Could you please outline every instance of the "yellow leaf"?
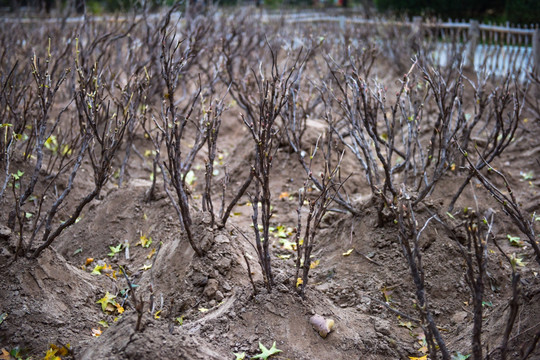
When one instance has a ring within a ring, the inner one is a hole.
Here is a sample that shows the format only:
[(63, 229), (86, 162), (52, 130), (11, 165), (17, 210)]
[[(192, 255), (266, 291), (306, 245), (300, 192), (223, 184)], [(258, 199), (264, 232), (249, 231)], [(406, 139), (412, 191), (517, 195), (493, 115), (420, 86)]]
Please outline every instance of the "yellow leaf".
[(198, 309), (200, 312), (204, 313), (209, 311), (209, 309), (202, 307)]
[(100, 275), (102, 270), (106, 268), (106, 264), (102, 265), (96, 265), (91, 273), (93, 275)]
[(119, 314), (122, 314), (124, 311), (124, 309), (120, 304), (116, 303), (115, 305), (117, 310)]
[(415, 357), (409, 356), (409, 359), (414, 360), (427, 360), (427, 355), (425, 355), (421, 357)]
[(279, 200), (283, 200), (289, 198), (289, 193), (287, 192), (282, 192), (279, 196)]
[(298, 288), (302, 283), (303, 285), (303, 279), (299, 277), (298, 279), (297, 277), (296, 287)]
[(87, 258), (85, 264), (87, 266), (91, 264), (94, 260), (93, 258)]
[(399, 326), (408, 328), (408, 329), (412, 331), (413, 330), (413, 326), (411, 322), (410, 321), (408, 322), (401, 322), (400, 320), (399, 325)]
[(50, 349), (52, 349), (56, 351), (56, 353), (55, 354), (59, 356), (67, 356), (69, 353), (70, 344), (68, 344), (65, 346), (59, 347), (54, 344), (50, 344)]
[(163, 310), (161, 310), (157, 311), (154, 315), (155, 320), (156, 319), (160, 319), (160, 315), (162, 311)]
[(1, 350), (2, 354), (0, 357), (1, 360), (10, 360), (11, 358), (10, 354), (6, 349), (2, 348)]
[(156, 252), (156, 250), (154, 247), (147, 256), (147, 259), (151, 259)]
[(320, 261), (321, 260), (316, 260), (312, 262), (311, 261), (310, 268), (310, 269), (314, 269), (315, 268), (319, 265)]
[(385, 287), (384, 286), (381, 290), (385, 299), (386, 304), (387, 303), (390, 303), (391, 299), (392, 290), (388, 289)]
[(143, 247), (148, 248), (152, 243), (153, 242), (151, 237), (148, 237), (144, 234), (143, 233), (140, 237), (139, 243), (138, 241), (135, 245), (136, 246), (138, 246), (139, 245)]
[(111, 294), (107, 291), (104, 297), (95, 302), (101, 304), (102, 308), (102, 311), (110, 311), (109, 305), (113, 306), (112, 309), (113, 312), (114, 310), (114, 306), (116, 305), (116, 301), (114, 300), (116, 297), (116, 296)]
[(346, 252), (341, 255), (345, 256), (349, 256), (354, 250), (354, 248), (349, 249), (347, 252)]
[(96, 328), (92, 328), (92, 336), (97, 337), (98, 337), (102, 334), (102, 330), (98, 327), (96, 330)]
[(57, 349), (49, 348), (46, 353), (44, 358), (42, 359), (45, 360), (55, 360), (60, 359), (56, 354), (58, 350)]
[(150, 265), (145, 265), (139, 269), (145, 271), (151, 269), (152, 265), (153, 264), (148, 264)]

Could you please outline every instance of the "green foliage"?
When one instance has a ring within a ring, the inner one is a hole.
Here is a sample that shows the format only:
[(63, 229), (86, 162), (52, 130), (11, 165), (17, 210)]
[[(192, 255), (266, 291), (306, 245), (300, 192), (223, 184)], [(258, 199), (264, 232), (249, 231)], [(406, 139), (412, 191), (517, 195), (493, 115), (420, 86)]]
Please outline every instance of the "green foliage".
[(507, 20), (513, 23), (536, 23), (540, 17), (540, 8), (537, 4), (538, 0), (474, 0), (470, 1), (466, 0), (457, 0), (453, 1), (439, 0), (374, 0), (377, 9), (381, 11), (392, 11), (400, 13), (406, 12), (409, 15), (433, 15), (438, 16), (444, 19), (450, 18), (455, 19), (466, 19), (471, 18), (495, 20), (500, 21)]
[(108, 255), (108, 256), (113, 257), (122, 250), (123, 244), (119, 244), (115, 247), (116, 246), (109, 246), (109, 247), (111, 251)]
[(505, 9), (508, 21), (512, 23), (517, 23), (532, 24), (540, 22), (540, 6), (537, 0), (507, 0), (506, 3)]
[(276, 348), (276, 343), (275, 341), (270, 349), (266, 348), (263, 344), (259, 342), (259, 347), (261, 351), (261, 353), (252, 357), (252, 359), (261, 359), (266, 360), (271, 356), (281, 352), (282, 351)]

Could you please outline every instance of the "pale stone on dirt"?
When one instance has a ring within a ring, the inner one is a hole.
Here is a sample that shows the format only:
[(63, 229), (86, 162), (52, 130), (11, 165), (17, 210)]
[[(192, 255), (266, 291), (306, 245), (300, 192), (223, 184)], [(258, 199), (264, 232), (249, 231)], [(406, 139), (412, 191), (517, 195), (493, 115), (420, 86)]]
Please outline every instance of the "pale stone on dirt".
[(207, 284), (203, 292), (203, 293), (208, 299), (214, 298), (218, 290), (219, 284), (217, 280), (215, 279), (209, 279)]
[(330, 319), (327, 319), (320, 315), (316, 314), (310, 318), (310, 323), (317, 332), (318, 332), (321, 337), (326, 338), (327, 336), (332, 330), (334, 326), (334, 320)]
[(10, 237), (11, 233), (11, 231), (8, 227), (2, 226), (0, 226), (0, 239), (2, 240), (6, 240)]

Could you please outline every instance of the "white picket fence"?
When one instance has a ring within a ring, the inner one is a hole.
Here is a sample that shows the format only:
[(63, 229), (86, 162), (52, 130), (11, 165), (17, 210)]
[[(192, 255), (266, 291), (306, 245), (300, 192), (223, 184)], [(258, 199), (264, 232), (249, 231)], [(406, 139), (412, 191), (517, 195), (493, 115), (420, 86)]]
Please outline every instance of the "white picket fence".
[(275, 14), (262, 16), (264, 21), (281, 21), (285, 23), (301, 24), (333, 23), (339, 25), (344, 32), (350, 26), (361, 26), (384, 27), (390, 26), (407, 28), (421, 38), (427, 36), (438, 40), (432, 55), (441, 66), (451, 65), (449, 61), (452, 55), (456, 50), (462, 52), (464, 63), (478, 71), (483, 70), (499, 75), (503, 75), (509, 72), (516, 74), (520, 79), (525, 79), (527, 73), (533, 71), (540, 71), (540, 29), (537, 25), (518, 27), (520, 26), (481, 24), (473, 19), (469, 22), (441, 21), (423, 21), (421, 17), (416, 17), (411, 20), (366, 19), (358, 16), (344, 16), (328, 15), (324, 13), (307, 12), (291, 14)]
[[(442, 66), (451, 65), (449, 61), (457, 50), (462, 53), (465, 65), (470, 66), (476, 70), (483, 70), (499, 75), (503, 75), (509, 72), (515, 73), (521, 79), (525, 79), (528, 72), (535, 71), (540, 72), (540, 29), (538, 24), (527, 27), (493, 25), (489, 24), (481, 24), (477, 21), (423, 21), (421, 17), (416, 17), (411, 20), (395, 20), (380, 18), (370, 19), (362, 18), (359, 13), (347, 10), (322, 12), (314, 11), (303, 11), (296, 13), (286, 12), (282, 13), (256, 12), (252, 16), (260, 16), (262, 22), (281, 22), (291, 24), (318, 24), (322, 23), (337, 24), (344, 32), (350, 27), (401, 27), (412, 32), (421, 39), (428, 37), (437, 40), (435, 48), (431, 55)], [(75, 23), (84, 21), (84, 17), (71, 17), (66, 19), (2, 18), (1, 22), (26, 23), (56, 23), (60, 22)], [(123, 16), (101, 16), (92, 17), (92, 21), (122, 21), (134, 18)], [(152, 14), (147, 18), (157, 20), (164, 14)], [(173, 17), (177, 18), (181, 17), (181, 13), (174, 13)]]

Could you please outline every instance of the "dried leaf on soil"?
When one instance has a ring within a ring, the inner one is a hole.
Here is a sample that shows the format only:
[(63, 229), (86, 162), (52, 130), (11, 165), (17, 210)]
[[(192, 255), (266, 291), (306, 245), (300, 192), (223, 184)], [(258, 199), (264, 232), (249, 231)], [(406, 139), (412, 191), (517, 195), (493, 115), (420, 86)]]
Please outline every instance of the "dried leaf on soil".
[(259, 347), (262, 352), (259, 354), (252, 357), (252, 359), (262, 359), (266, 360), (269, 357), (283, 351), (276, 348), (276, 343), (275, 341), (270, 349), (267, 349), (263, 344), (259, 342)]
[(246, 356), (246, 353), (244, 352), (240, 353), (233, 353), (235, 356), (236, 357), (235, 360), (244, 360)]
[(139, 245), (145, 248), (148, 248), (152, 243), (153, 242), (151, 237), (148, 237), (144, 234), (143, 233), (140, 237), (139, 241), (134, 245), (137, 246)]
[(6, 349), (2, 348), (1, 350), (2, 354), (0, 355), (0, 359), (3, 360), (9, 360), (11, 359), (11, 355), (10, 354)]
[(110, 312), (114, 311), (116, 304), (117, 304), (115, 300), (116, 296), (111, 294), (107, 291), (104, 297), (95, 302), (101, 304), (102, 310), (104, 312), (108, 311)]
[(342, 254), (344, 256), (348, 256), (355, 250), (352, 248)]

